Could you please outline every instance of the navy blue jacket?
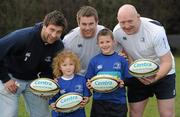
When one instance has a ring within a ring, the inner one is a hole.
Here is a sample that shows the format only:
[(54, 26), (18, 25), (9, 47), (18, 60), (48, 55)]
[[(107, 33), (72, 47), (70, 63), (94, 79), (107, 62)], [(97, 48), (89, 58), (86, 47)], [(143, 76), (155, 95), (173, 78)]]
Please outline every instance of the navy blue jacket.
[(40, 73), (41, 77), (48, 77), (52, 78), (52, 70), (51, 66), (52, 60), (56, 53), (61, 50), (64, 49), (64, 46), (61, 40), (61, 39), (52, 44), (45, 44), (42, 40), (41, 35), (40, 37), (42, 27), (42, 23), (38, 23), (34, 27), (30, 27), (18, 30), (15, 31), (0, 39), (0, 80), (4, 83), (11, 79), (10, 78), (7, 73), (10, 73), (16, 78), (24, 80), (32, 80), (37, 78), (37, 74)]

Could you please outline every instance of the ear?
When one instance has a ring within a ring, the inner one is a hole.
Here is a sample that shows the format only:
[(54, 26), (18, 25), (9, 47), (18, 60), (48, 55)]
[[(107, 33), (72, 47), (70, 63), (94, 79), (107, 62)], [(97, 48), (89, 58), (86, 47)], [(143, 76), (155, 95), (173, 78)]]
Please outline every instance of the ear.
[(119, 20), (118, 19), (118, 15), (117, 18), (118, 22)]

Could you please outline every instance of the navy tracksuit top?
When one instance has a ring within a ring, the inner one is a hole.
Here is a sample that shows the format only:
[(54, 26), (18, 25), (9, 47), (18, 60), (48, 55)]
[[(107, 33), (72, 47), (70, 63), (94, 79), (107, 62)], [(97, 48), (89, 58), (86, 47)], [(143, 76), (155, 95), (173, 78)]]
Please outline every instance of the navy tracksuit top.
[(52, 44), (45, 44), (42, 40), (40, 34), (41, 36), (42, 23), (39, 23), (32, 27), (30, 27), (24, 28), (13, 32), (0, 39), (0, 79), (3, 83), (8, 81), (10, 78), (7, 73), (11, 73), (15, 78), (25, 80), (32, 80), (37, 78), (37, 74), (41, 73), (40, 74), (41, 77), (48, 77), (52, 78), (52, 70), (51, 66), (52, 60), (56, 53), (64, 48), (64, 46), (61, 40), (61, 39)]

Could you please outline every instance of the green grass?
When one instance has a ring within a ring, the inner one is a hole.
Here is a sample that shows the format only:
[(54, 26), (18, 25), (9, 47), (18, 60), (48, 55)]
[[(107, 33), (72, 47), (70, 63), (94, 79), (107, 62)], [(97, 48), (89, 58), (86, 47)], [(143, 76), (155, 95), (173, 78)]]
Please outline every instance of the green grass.
[(19, 105), (19, 110), (18, 117), (29, 117), (29, 115), (26, 111), (25, 107), (24, 100), (21, 96), (20, 98)]
[[(179, 76), (180, 78), (180, 56), (176, 56), (175, 58), (176, 64), (176, 92), (177, 90), (176, 101), (175, 110), (176, 116), (174, 117), (180, 117), (180, 111), (177, 110), (180, 109), (180, 94), (179, 96), (178, 92), (180, 89), (180, 85), (177, 84), (180, 82)], [(150, 99), (147, 106), (145, 110), (144, 117), (159, 117), (157, 107), (156, 101), (155, 97), (151, 98)], [(17, 117), (28, 117), (28, 114), (26, 113), (25, 108), (22, 97), (21, 96), (19, 110), (19, 116)], [(90, 110), (91, 106), (91, 100), (90, 102), (86, 107), (86, 109), (87, 117), (89, 117)]]
[[(176, 112), (175, 116), (176, 115), (175, 117), (180, 117), (180, 111), (178, 111), (180, 107), (180, 94), (179, 96), (178, 92), (180, 89), (180, 85), (177, 84), (180, 82), (179, 76), (180, 78), (180, 56), (176, 56), (175, 58), (176, 70), (176, 92), (175, 107), (175, 114)], [(153, 117), (159, 117), (158, 111), (157, 109), (157, 105), (155, 97), (151, 98), (150, 98), (149, 102), (145, 110), (144, 117), (152, 117), (153, 114)]]

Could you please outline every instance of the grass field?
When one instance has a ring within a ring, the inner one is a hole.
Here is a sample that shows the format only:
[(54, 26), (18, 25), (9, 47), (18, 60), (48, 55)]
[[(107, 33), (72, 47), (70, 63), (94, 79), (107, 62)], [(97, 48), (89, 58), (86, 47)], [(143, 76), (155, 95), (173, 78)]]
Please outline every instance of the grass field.
[[(176, 56), (175, 58), (176, 64), (176, 89), (177, 93), (176, 100), (176, 106), (175, 104), (176, 108), (175, 106), (176, 110), (175, 108), (176, 116), (174, 117), (180, 117), (180, 111), (178, 111), (180, 108), (180, 94), (179, 96), (178, 92), (180, 89), (180, 84), (179, 86), (180, 78), (179, 80), (180, 74), (180, 56)], [(153, 97), (154, 98), (150, 98), (149, 102), (145, 110), (144, 117), (159, 117), (157, 109), (156, 102), (155, 98)], [(24, 105), (22, 97), (20, 101), (19, 112), (19, 116), (17, 117), (29, 117), (25, 110), (25, 106)], [(86, 109), (87, 117), (89, 117), (90, 110), (91, 106), (91, 101), (86, 107)]]

